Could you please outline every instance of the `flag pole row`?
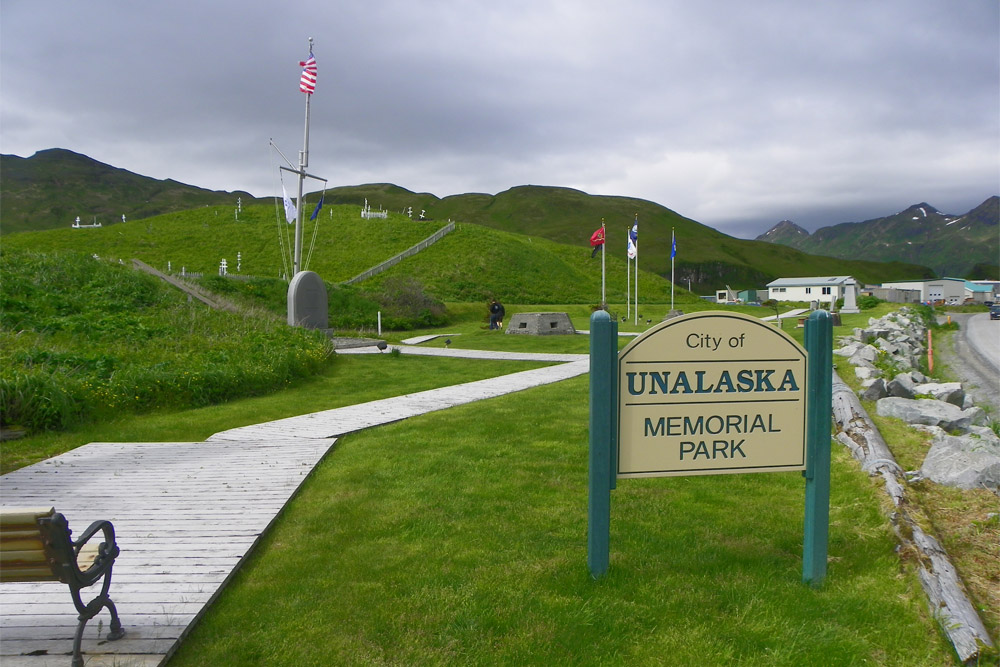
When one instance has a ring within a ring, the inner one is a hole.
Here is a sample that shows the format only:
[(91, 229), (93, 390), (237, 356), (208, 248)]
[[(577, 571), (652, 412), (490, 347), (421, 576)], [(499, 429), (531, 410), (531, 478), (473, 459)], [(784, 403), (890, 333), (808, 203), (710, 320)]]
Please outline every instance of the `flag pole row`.
[[(631, 227), (626, 229), (627, 247), (627, 293), (626, 300), (627, 306), (626, 321), (632, 314), (632, 307), (634, 299), (634, 324), (638, 326), (638, 213), (636, 213)], [(601, 226), (591, 235), (592, 259), (600, 251), (602, 255), (602, 276), (601, 301), (602, 307), (607, 308), (606, 295), (606, 285), (604, 253), (604, 247), (606, 240), (606, 223), (602, 217)], [(674, 259), (676, 255), (676, 241), (675, 232), (672, 227), (671, 238), (671, 310), (674, 310)], [(632, 286), (632, 276), (634, 266), (635, 281), (634, 294)]]

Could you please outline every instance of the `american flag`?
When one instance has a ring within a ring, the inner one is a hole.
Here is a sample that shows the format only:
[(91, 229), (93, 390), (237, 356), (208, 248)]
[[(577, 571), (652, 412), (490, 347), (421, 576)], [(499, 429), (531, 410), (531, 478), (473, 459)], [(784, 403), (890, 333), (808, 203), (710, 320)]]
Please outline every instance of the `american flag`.
[(317, 79), (317, 69), (316, 60), (311, 52), (308, 59), (299, 63), (304, 68), (300, 80), (300, 91), (310, 95), (314, 93)]

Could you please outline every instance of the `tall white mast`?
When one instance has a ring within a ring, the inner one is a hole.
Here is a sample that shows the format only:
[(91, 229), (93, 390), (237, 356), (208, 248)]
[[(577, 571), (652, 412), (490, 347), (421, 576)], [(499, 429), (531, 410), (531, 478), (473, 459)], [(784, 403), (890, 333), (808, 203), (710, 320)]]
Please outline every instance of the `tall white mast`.
[[(306, 94), (305, 117), (303, 147), (299, 154), (297, 200), (297, 214), (295, 230), (293, 268), (293, 275), (298, 274), (301, 269), (302, 239), (303, 233), (303, 185), (308, 165), (310, 114), (310, 108), (311, 94)], [(308, 53), (312, 56), (313, 49), (313, 37), (308, 39), (309, 45)]]
[(635, 220), (633, 228), (636, 229), (636, 238), (634, 242), (635, 246), (635, 260), (634, 264), (635, 272), (634, 298), (635, 298), (634, 322), (637, 326), (639, 322), (638, 303), (638, 291), (639, 281), (638, 258), (637, 227), (638, 215), (636, 212)]

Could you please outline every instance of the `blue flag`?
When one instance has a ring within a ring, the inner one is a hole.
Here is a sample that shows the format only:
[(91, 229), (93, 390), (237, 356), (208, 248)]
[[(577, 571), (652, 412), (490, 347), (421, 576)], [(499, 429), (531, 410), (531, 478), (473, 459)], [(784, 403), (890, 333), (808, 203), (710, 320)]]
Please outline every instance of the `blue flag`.
[(676, 241), (676, 239), (672, 231), (672, 242), (671, 255), (671, 259), (675, 258), (677, 250)]
[(309, 220), (315, 220), (317, 217), (323, 205), (325, 194), (325, 192), (319, 200), (315, 209), (311, 215)]

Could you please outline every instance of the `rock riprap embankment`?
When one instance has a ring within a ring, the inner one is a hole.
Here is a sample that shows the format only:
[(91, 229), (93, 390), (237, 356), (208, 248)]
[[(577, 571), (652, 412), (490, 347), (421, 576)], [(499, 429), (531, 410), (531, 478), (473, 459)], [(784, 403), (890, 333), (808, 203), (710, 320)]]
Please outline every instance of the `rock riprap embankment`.
[(908, 307), (880, 318), (870, 318), (868, 327), (854, 329), (853, 335), (840, 338), (841, 347), (834, 350), (834, 354), (847, 358), (862, 386), (861, 397), (876, 402), (876, 414), (900, 419), (930, 434), (933, 441), (920, 470), (908, 473), (911, 479), (924, 478), (941, 484), (963, 488), (985, 488), (1000, 491), (1000, 438), (987, 424), (986, 413), (974, 404), (959, 382), (940, 382), (918, 371), (920, 358), (926, 350), (926, 329), (920, 317)]

